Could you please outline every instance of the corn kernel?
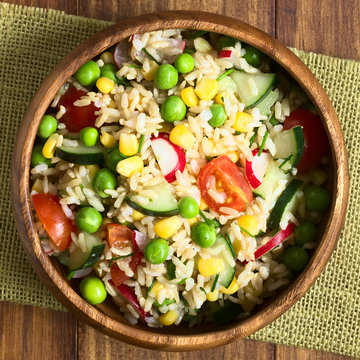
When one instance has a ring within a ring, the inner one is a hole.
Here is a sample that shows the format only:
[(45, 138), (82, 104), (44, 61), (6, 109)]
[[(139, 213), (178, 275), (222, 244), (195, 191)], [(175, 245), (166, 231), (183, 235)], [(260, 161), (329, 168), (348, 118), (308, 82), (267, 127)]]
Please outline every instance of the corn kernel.
[(179, 312), (170, 310), (165, 314), (163, 314), (159, 316), (159, 320), (162, 325), (167, 326), (174, 324), (175, 322), (178, 318), (178, 313)]
[(133, 156), (120, 161), (119, 161), (116, 167), (116, 171), (121, 175), (128, 177), (132, 176), (135, 172), (141, 172), (144, 166), (143, 161), (140, 156)]
[(139, 221), (145, 217), (145, 215), (140, 212), (136, 211), (138, 210), (133, 210), (132, 216), (133, 220), (138, 221)]
[(109, 148), (115, 145), (116, 144), (116, 140), (113, 136), (108, 133), (104, 131), (101, 133), (100, 140), (101, 144), (102, 144), (107, 148)]
[(42, 153), (44, 157), (49, 159), (53, 158), (54, 154), (55, 154), (56, 146), (59, 135), (56, 133), (54, 133), (48, 138), (43, 147), (42, 152)]
[(239, 156), (237, 152), (233, 151), (229, 152), (225, 154), (232, 160), (232, 162), (236, 163), (239, 159)]
[(85, 165), (85, 167), (88, 171), (89, 177), (91, 181), (94, 176), (99, 170), (99, 166), (97, 165)]
[(115, 63), (113, 54), (110, 52), (105, 52), (101, 54), (100, 58), (105, 64), (108, 63)]
[(198, 222), (197, 218), (196, 217), (192, 217), (194, 218), (187, 219), (188, 222), (190, 226), (191, 226)]
[(223, 259), (219, 258), (214, 258), (204, 259), (200, 258), (198, 262), (198, 269), (201, 275), (205, 277), (214, 275), (221, 272), (225, 268)]
[(194, 136), (190, 131), (185, 125), (176, 125), (178, 126), (174, 127), (170, 133), (170, 141), (175, 144), (185, 149), (186, 150), (190, 149), (194, 144), (196, 140)]
[(96, 82), (96, 86), (100, 92), (104, 93), (105, 94), (109, 93), (113, 90), (114, 86), (114, 82), (110, 79), (105, 77), (100, 77)]
[[(238, 220), (238, 224), (241, 228), (245, 230), (252, 235), (256, 235), (257, 233), (258, 223), (256, 217), (255, 217), (251, 215), (242, 215)], [(242, 232), (246, 234), (244, 231)]]
[(210, 292), (206, 295), (208, 301), (210, 302), (214, 302), (218, 300), (219, 294), (219, 292), (216, 288), (214, 291)]
[(159, 291), (163, 289), (164, 287), (160, 282), (156, 281), (150, 291), (149, 294), (151, 297), (156, 298), (157, 295)]
[(111, 108), (117, 108), (117, 105), (113, 99), (110, 99), (110, 101), (108, 107)]
[(208, 209), (208, 205), (206, 203), (203, 199), (204, 198), (200, 197), (200, 204), (199, 206), (200, 210), (204, 210)]
[(219, 104), (224, 105), (223, 98), (225, 94), (225, 92), (220, 92), (222, 93), (217, 94), (215, 98), (215, 102)]
[(230, 285), (226, 288), (222, 286), (221, 285), (220, 292), (223, 292), (221, 293), (226, 294), (230, 295), (235, 293), (239, 289), (239, 285), (237, 283), (237, 279), (235, 275)]
[(43, 191), (43, 184), (41, 180), (40, 179), (36, 179), (36, 180), (32, 186), (31, 191), (36, 191), (38, 193), (42, 193)]
[(217, 80), (206, 78), (202, 78), (197, 84), (195, 89), (195, 93), (198, 95), (201, 100), (205, 100), (208, 101), (212, 99), (217, 93), (219, 89), (219, 85)]
[(138, 152), (139, 144), (137, 138), (135, 134), (128, 134), (122, 133), (120, 134), (119, 145), (119, 151), (123, 154), (127, 156), (131, 156), (136, 154)]
[(198, 105), (199, 101), (199, 100), (195, 92), (193, 87), (187, 87), (182, 90), (180, 94), (181, 98), (184, 102), (186, 106), (190, 107), (194, 107)]
[(154, 77), (156, 72), (159, 67), (159, 66), (155, 61), (151, 60), (149, 62), (149, 70), (148, 68), (146, 72), (144, 69), (144, 65), (143, 67), (142, 65), (141, 72), (145, 80), (150, 81), (154, 80)]
[(241, 249), (242, 249), (241, 242), (239, 239), (235, 239), (233, 243), (233, 247), (236, 255), (237, 254), (238, 254)]
[(181, 220), (179, 216), (171, 216), (173, 217), (166, 218), (161, 220), (154, 225), (154, 230), (155, 234), (161, 238), (167, 239), (174, 235), (178, 230), (181, 226), (182, 224)]
[(245, 132), (249, 131), (249, 129), (247, 125), (252, 122), (252, 118), (251, 115), (248, 114), (243, 112), (238, 112), (236, 115), (235, 122), (233, 126), (233, 128), (237, 131), (241, 132)]

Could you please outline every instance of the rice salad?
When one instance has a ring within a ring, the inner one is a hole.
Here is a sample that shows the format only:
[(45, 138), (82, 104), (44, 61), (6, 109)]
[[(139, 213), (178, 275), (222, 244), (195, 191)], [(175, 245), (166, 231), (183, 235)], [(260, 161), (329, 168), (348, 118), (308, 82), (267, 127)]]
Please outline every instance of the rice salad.
[(134, 35), (84, 64), (64, 85), (56, 96), (40, 124), (31, 159), (31, 192), (38, 233), (45, 253), (55, 257), (64, 265), (69, 279), (90, 304), (97, 305), (111, 297), (129, 323), (143, 322), (152, 328), (186, 323), (192, 326), (208, 320), (219, 326), (250, 315), (255, 306), (279, 292), (306, 266), (311, 250), (316, 244), (317, 226), (332, 200), (326, 188), (329, 150), (327, 136), (320, 119), (305, 93), (270, 59), (256, 49), (233, 38), (203, 31), (173, 29)]

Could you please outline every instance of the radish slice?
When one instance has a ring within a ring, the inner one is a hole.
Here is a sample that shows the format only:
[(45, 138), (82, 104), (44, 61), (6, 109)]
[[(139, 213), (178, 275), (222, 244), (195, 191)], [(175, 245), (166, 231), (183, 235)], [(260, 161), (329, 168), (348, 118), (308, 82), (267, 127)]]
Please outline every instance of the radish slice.
[(118, 290), (118, 291), (127, 302), (130, 303), (139, 314), (144, 321), (147, 322), (147, 319), (151, 317), (150, 313), (144, 311), (144, 310), (140, 305), (138, 301), (137, 297), (133, 289), (125, 284), (121, 284), (117, 286), (116, 287), (114, 283), (110, 278), (109, 282), (112, 286)]
[(146, 246), (150, 240), (147, 236), (140, 232), (136, 230), (134, 230), (133, 233), (133, 239), (134, 249), (136, 253), (141, 253), (142, 255)]
[(228, 50), (225, 49), (221, 50), (219, 54), (219, 58), (230, 58), (232, 54), (232, 50)]
[(72, 277), (73, 278), (81, 278), (85, 277), (90, 274), (93, 270), (93, 269), (91, 266), (90, 268), (82, 269), (76, 271)]
[(185, 50), (186, 45), (185, 41), (171, 38), (172, 39), (167, 39), (168, 45), (170, 47), (175, 48), (181, 50), (179, 53), (183, 52), (184, 48)]
[[(219, 58), (224, 58), (229, 61), (233, 64), (234, 68), (239, 69), (241, 69), (240, 64), (239, 56), (237, 56), (235, 50), (226, 49), (222, 49), (219, 54)], [(230, 48), (233, 49), (235, 48)]]
[(169, 139), (169, 134), (164, 132), (160, 132), (158, 137), (151, 137), (151, 146), (153, 150), (161, 170), (167, 182), (171, 183), (177, 179), (175, 174), (178, 169), (181, 173), (185, 170), (186, 156), (184, 150), (180, 147), (172, 143)]
[(246, 175), (250, 185), (254, 189), (260, 186), (263, 180), (265, 173), (267, 169), (270, 158), (269, 154), (263, 150), (259, 157), (258, 154), (259, 148), (252, 151), (253, 156), (253, 160), (251, 161), (246, 160)]
[(130, 56), (129, 55), (129, 45), (124, 41), (122, 41), (118, 43), (114, 51), (114, 60), (116, 64), (119, 69), (122, 67), (124, 62), (127, 62), (131, 60)]

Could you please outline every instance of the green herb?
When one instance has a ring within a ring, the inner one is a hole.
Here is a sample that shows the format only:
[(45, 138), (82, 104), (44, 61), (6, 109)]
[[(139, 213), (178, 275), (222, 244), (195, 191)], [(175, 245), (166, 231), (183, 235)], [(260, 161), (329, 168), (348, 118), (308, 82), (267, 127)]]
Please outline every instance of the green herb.
[(131, 253), (123, 256), (115, 257), (116, 258), (113, 257), (110, 261), (108, 267), (110, 268), (112, 266), (113, 262), (121, 259), (129, 257), (134, 255), (134, 253)]
[(234, 249), (230, 238), (228, 232), (226, 232), (225, 236), (225, 240), (226, 240), (230, 248), (232, 254), (235, 260), (237, 257)]
[(118, 80), (118, 84), (121, 85), (125, 86), (126, 87), (132, 87), (132, 86), (128, 80), (124, 77), (117, 78)]
[(269, 133), (266, 129), (266, 132), (263, 139), (258, 152), (257, 155), (258, 156), (260, 156), (264, 148), (265, 144), (266, 141), (269, 134)]
[(178, 285), (181, 285), (185, 283), (186, 279), (187, 278), (184, 278), (178, 282)]
[(206, 295), (206, 290), (202, 287), (200, 287), (200, 291), (201, 289)]
[(254, 142), (257, 135), (258, 131), (259, 128), (255, 128), (254, 134), (253, 135), (250, 139), (249, 147), (251, 147)]
[(240, 227), (241, 231), (242, 231), (246, 234), (251, 237), (255, 238), (257, 238), (245, 229), (239, 225), (238, 226)]
[(206, 157), (207, 162), (209, 162), (213, 160), (213, 157), (207, 156)]
[(231, 68), (225, 72), (216, 79), (218, 81), (219, 81), (229, 74), (233, 72), (235, 69), (233, 68)]
[(236, 136), (237, 135), (241, 135), (241, 132), (239, 131), (235, 131)]
[(69, 280), (71, 280), (72, 279), (76, 272), (76, 270), (71, 271), (68, 275), (67, 278)]
[(142, 51), (149, 57), (159, 65), (161, 65), (161, 63), (156, 60), (146, 49), (145, 46), (143, 49), (142, 47)]
[(168, 298), (164, 300), (161, 304), (156, 300), (154, 301), (154, 305), (159, 308), (163, 306), (167, 306), (176, 302), (175, 299), (168, 299)]
[(193, 39), (198, 37), (202, 37), (204, 35), (208, 33), (208, 31), (200, 30), (188, 36), (189, 39)]
[(195, 53), (195, 50), (191, 48), (187, 48), (187, 46), (184, 50), (184, 53), (193, 54)]
[(138, 154), (142, 153), (141, 152), (142, 147), (144, 142), (144, 138), (145, 136), (143, 133), (140, 138), (138, 150)]
[(275, 114), (273, 113), (269, 121), (269, 123), (273, 126), (277, 125), (279, 123), (277, 119), (275, 118)]
[(279, 167), (280, 169), (289, 161), (290, 161), (293, 156), (293, 154), (291, 154), (286, 158), (284, 159), (282, 163), (281, 163)]
[(147, 290), (145, 295), (145, 299), (147, 299), (150, 292), (154, 285), (156, 281), (156, 279), (154, 278), (151, 285), (150, 286)]
[(128, 67), (133, 68), (139, 68), (140, 70), (141, 66), (137, 64), (131, 64), (129, 65), (128, 66)]
[(217, 274), (215, 278), (212, 286), (211, 291), (212, 292), (215, 290), (217, 282), (218, 282), (219, 274)]
[(211, 220), (207, 218), (203, 212), (199, 209), (199, 213), (200, 215), (208, 226), (212, 226)]

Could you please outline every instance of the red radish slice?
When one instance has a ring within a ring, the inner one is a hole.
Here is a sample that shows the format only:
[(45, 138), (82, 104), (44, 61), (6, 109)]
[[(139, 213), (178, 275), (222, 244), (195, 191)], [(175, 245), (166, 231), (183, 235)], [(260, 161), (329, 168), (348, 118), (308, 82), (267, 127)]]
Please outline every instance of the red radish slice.
[(129, 45), (124, 41), (122, 41), (118, 43), (114, 51), (114, 59), (115, 63), (119, 69), (122, 67), (124, 62), (127, 62), (131, 60), (130, 56), (129, 55)]
[(176, 180), (175, 174), (178, 169), (181, 173), (185, 170), (186, 156), (184, 150), (180, 147), (172, 143), (169, 139), (169, 134), (164, 132), (160, 132), (158, 137), (151, 137), (151, 146), (153, 150), (161, 170), (164, 176), (168, 183), (171, 183)]
[(93, 269), (91, 266), (90, 268), (82, 269), (76, 271), (72, 277), (73, 278), (81, 278), (85, 277), (90, 274), (93, 270)]
[(172, 48), (176, 48), (181, 50), (181, 53), (184, 50), (186, 45), (185, 41), (176, 39), (169, 38), (171, 39), (167, 39), (168, 45), (168, 46)]
[(121, 284), (117, 286), (116, 287), (114, 283), (110, 278), (109, 282), (112, 286), (116, 288), (123, 297), (128, 302), (132, 305), (139, 314), (144, 321), (146, 322), (148, 318), (150, 318), (151, 317), (150, 313), (144, 311), (144, 310), (140, 305), (138, 301), (137, 297), (133, 289), (125, 284)]
[(142, 255), (146, 246), (150, 240), (147, 236), (140, 232), (136, 230), (134, 230), (133, 233), (133, 239), (134, 249), (136, 253), (141, 253)]
[(240, 65), (239, 56), (237, 56), (234, 50), (226, 49), (222, 49), (219, 54), (219, 58), (224, 58), (229, 61), (233, 64), (234, 68), (239, 69), (241, 69)]
[(232, 54), (232, 50), (228, 50), (225, 49), (221, 50), (219, 54), (219, 58), (230, 58)]
[(269, 154), (263, 150), (259, 157), (258, 154), (259, 149), (252, 150), (253, 157), (253, 161), (246, 161), (246, 175), (250, 185), (254, 189), (260, 186), (263, 180), (270, 158)]

